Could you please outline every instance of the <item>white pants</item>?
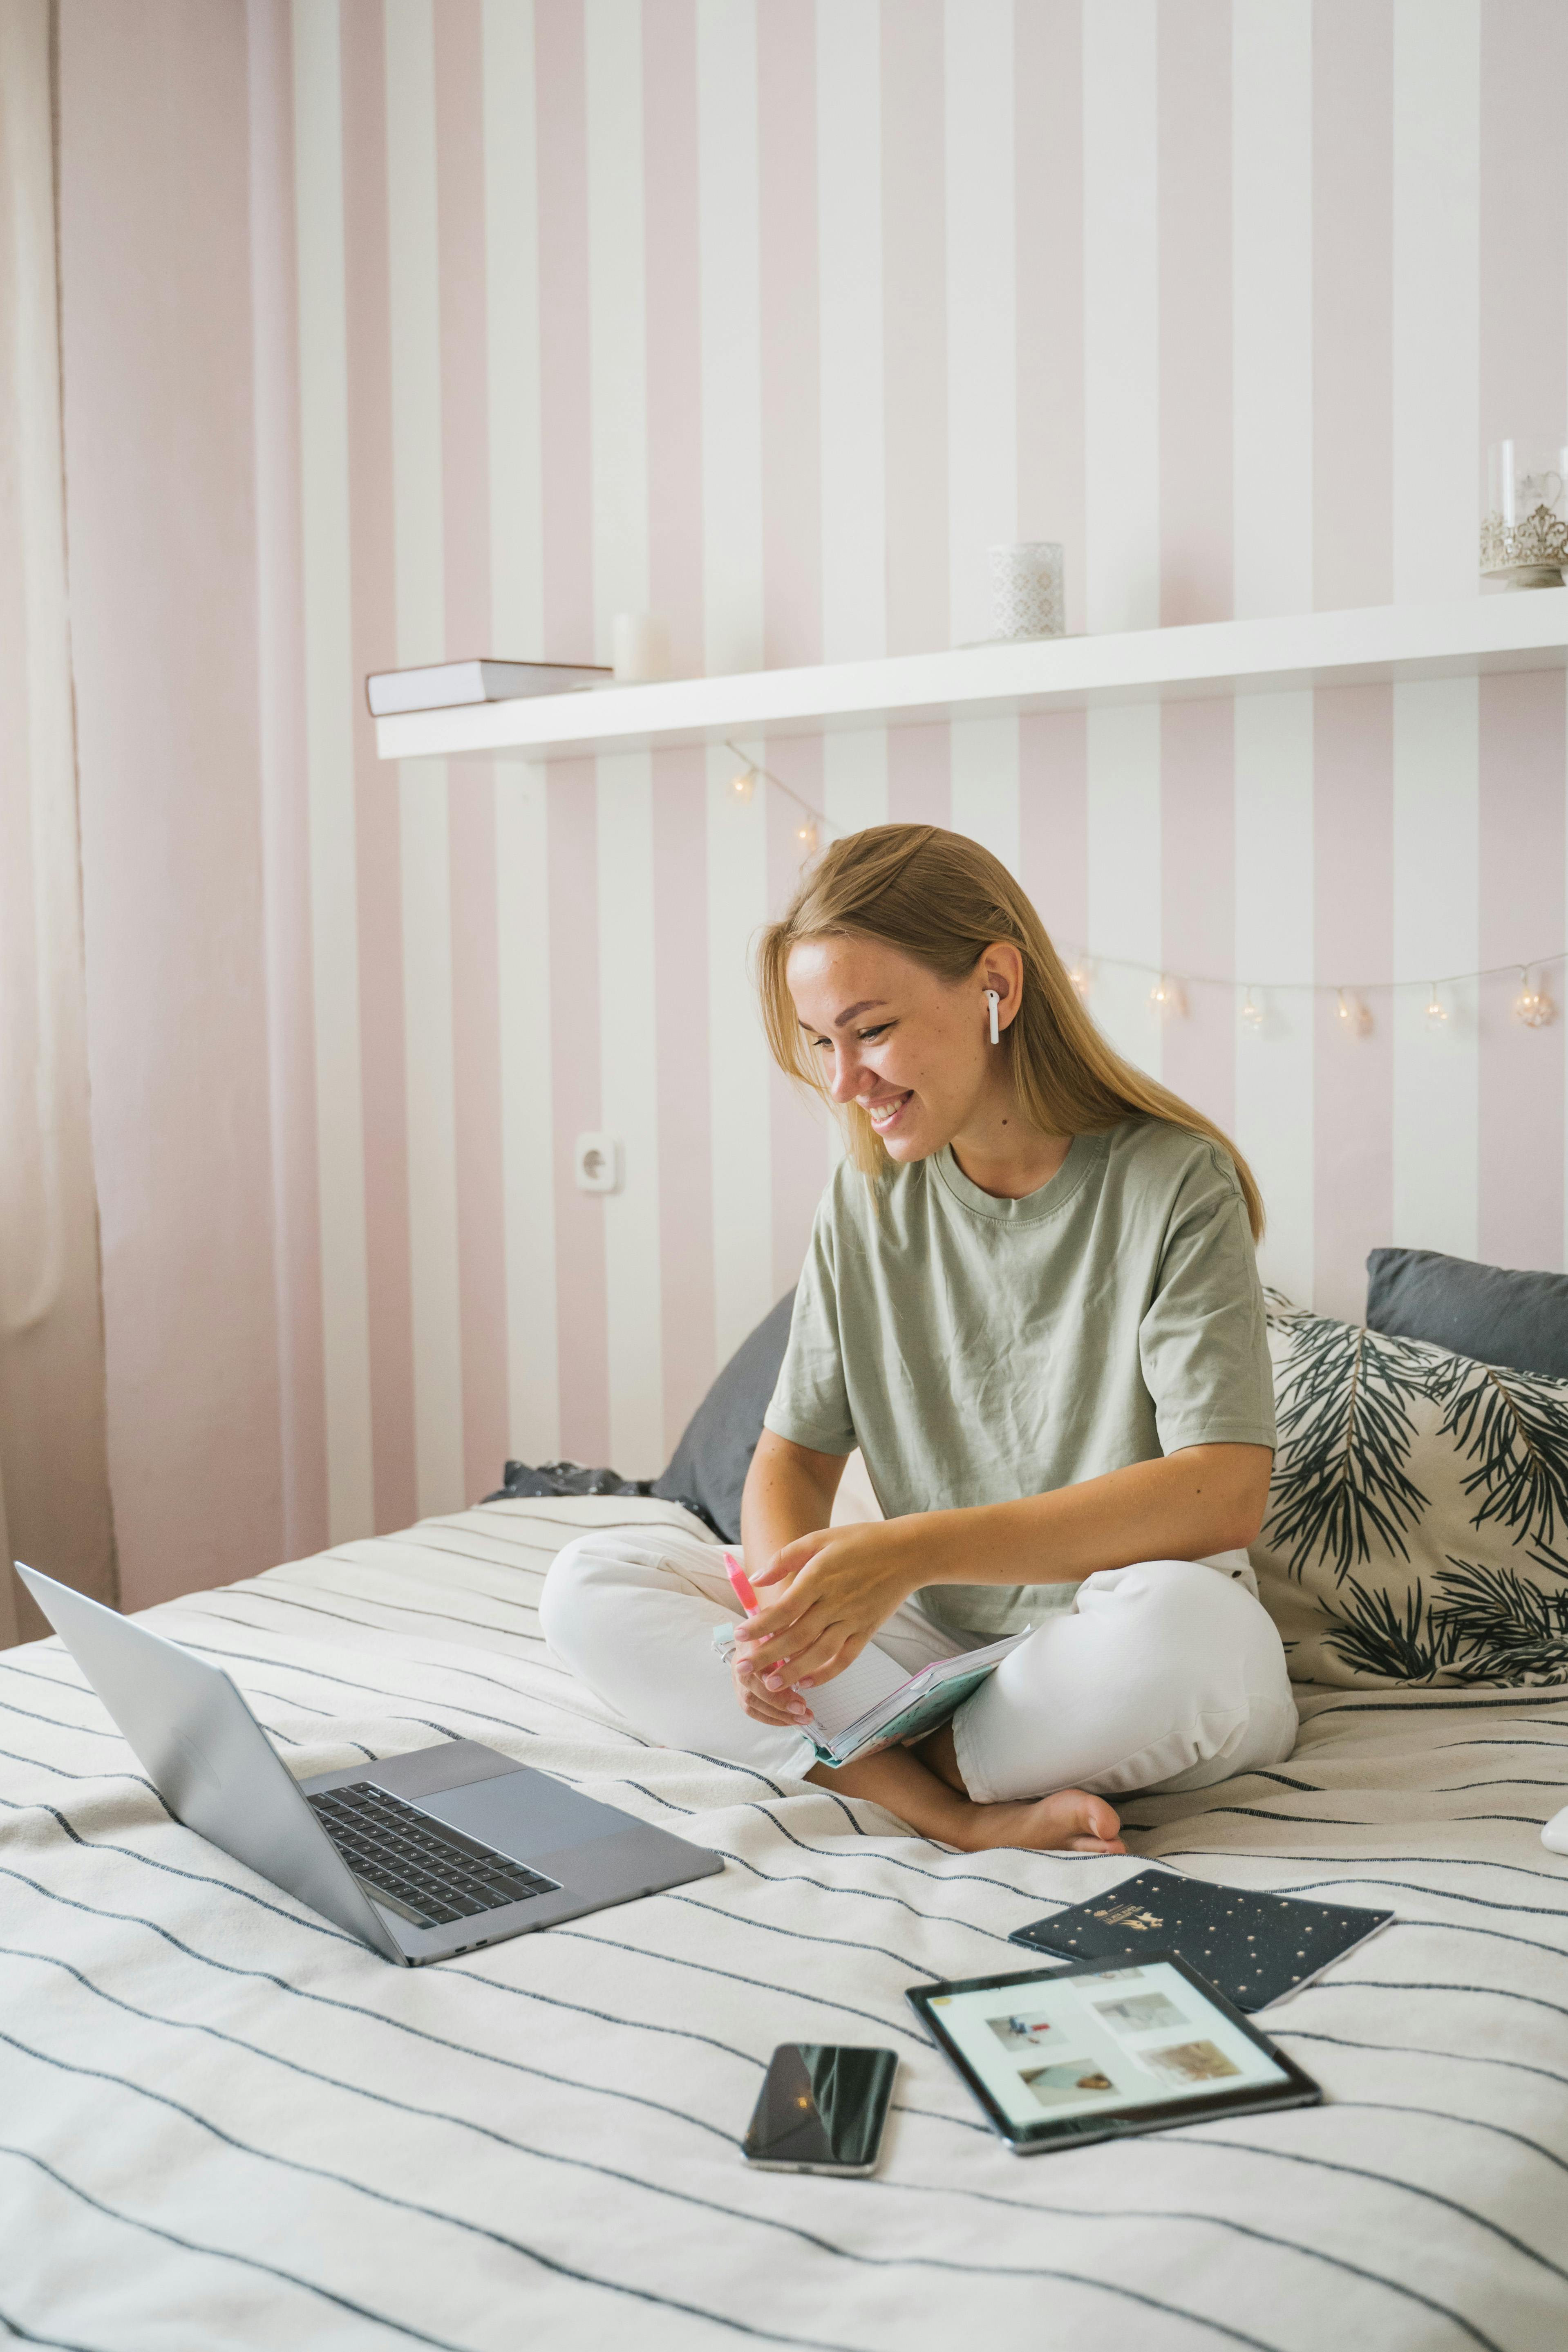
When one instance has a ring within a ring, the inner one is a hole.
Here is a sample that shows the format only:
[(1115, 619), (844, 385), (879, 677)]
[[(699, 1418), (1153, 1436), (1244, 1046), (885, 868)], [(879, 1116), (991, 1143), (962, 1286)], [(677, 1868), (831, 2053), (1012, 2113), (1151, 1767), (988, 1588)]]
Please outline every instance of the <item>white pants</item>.
[[(1242, 1583), (1203, 1563), (1156, 1561), (1092, 1574), (1079, 1589), (1073, 1607), (1052, 1614), (954, 1715), (956, 1759), (968, 1794), (977, 1801), (1032, 1798), (1075, 1787), (1110, 1796), (1145, 1788), (1195, 1789), (1289, 1756), (1299, 1728), (1281, 1642), (1270, 1618)], [(804, 1778), (816, 1758), (801, 1732), (755, 1722), (740, 1706), (728, 1667), (712, 1648), (712, 1626), (742, 1615), (717, 1547), (661, 1528), (627, 1528), (589, 1535), (568, 1545), (552, 1564), (541, 1604), (542, 1627), (554, 1654), (641, 1732), (660, 1743), (738, 1761), (770, 1778)], [(875, 1644), (910, 1672), (970, 1646), (907, 1602), (878, 1632)]]

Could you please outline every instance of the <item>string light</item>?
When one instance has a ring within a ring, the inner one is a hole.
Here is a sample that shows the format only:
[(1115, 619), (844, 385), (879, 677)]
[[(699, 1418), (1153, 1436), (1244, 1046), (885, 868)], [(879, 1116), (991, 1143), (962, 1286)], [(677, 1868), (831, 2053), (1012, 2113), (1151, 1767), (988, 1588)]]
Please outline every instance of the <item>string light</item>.
[(1093, 982), (1092, 968), (1086, 958), (1079, 957), (1068, 969), (1069, 981), (1079, 999), (1084, 1001), (1089, 995)]
[(818, 845), (819, 837), (816, 824), (808, 818), (796, 828), (795, 838), (802, 847), (805, 856), (809, 856), (815, 853)]
[(757, 772), (752, 768), (748, 767), (736, 772), (731, 779), (729, 789), (731, 795), (737, 802), (744, 803), (750, 802), (753, 794)]
[(1353, 992), (1342, 987), (1336, 987), (1337, 1007), (1336, 1016), (1342, 1034), (1351, 1037), (1358, 1037), (1366, 1034), (1372, 1029), (1373, 1022), (1370, 1011)]
[(1240, 1018), (1244, 1027), (1248, 1033), (1256, 1035), (1261, 1033), (1265, 1020), (1265, 1010), (1263, 1005), (1256, 1001), (1253, 989), (1248, 985), (1240, 1013)]
[(1520, 987), (1511, 1007), (1513, 1017), (1526, 1026), (1539, 1028), (1549, 1024), (1554, 1017), (1555, 1006), (1544, 991), (1531, 984), (1529, 968), (1520, 967)]
[(1184, 1013), (1185, 1009), (1184, 996), (1179, 983), (1164, 974), (1161, 974), (1151, 988), (1149, 1001), (1153, 1011), (1161, 1016)]
[(796, 806), (802, 814), (793, 835), (801, 851), (803, 862), (816, 854), (825, 833), (830, 837), (836, 831), (823, 813), (805, 801), (796, 790), (759, 762), (752, 760), (732, 742), (726, 742), (724, 748), (742, 763), (732, 777), (729, 788), (732, 799), (741, 803), (752, 801), (758, 780), (772, 784)]
[(1448, 1017), (1447, 1011), (1439, 995), (1436, 982), (1433, 982), (1430, 985), (1429, 1000), (1426, 1007), (1425, 1017), (1427, 1028), (1434, 1031), (1440, 1031), (1446, 1026)]

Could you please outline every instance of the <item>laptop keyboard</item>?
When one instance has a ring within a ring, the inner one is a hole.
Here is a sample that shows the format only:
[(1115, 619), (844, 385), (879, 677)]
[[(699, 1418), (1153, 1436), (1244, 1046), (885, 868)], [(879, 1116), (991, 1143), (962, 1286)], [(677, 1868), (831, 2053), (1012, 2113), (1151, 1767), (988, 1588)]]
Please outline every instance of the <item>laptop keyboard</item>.
[(559, 1889), (558, 1883), (452, 1829), (374, 1783), (366, 1781), (312, 1795), (308, 1800), (341, 1854), (369, 1892), (422, 1927), (448, 1924)]

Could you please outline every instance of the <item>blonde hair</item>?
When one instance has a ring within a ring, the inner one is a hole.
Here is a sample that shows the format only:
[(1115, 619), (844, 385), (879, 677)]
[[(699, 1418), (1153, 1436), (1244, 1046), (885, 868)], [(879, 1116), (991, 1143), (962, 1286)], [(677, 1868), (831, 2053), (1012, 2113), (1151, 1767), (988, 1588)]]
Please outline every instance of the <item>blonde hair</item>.
[[(866, 829), (835, 842), (803, 879), (786, 913), (762, 934), (757, 965), (763, 1022), (772, 1053), (784, 1074), (827, 1098), (819, 1064), (805, 1044), (786, 982), (788, 954), (801, 940), (858, 936), (884, 942), (951, 984), (970, 976), (987, 945), (1009, 940), (1022, 955), (1024, 980), (1019, 1013), (1003, 1034), (1016, 1097), (1026, 1118), (1043, 1134), (1102, 1133), (1131, 1117), (1168, 1122), (1219, 1147), (1236, 1170), (1255, 1241), (1263, 1236), (1264, 1205), (1250, 1168), (1225, 1134), (1204, 1115), (1117, 1055), (1090, 1020), (1030, 899), (997, 857), (973, 839), (931, 825), (889, 824)], [(866, 1114), (853, 1104), (843, 1108), (850, 1159), (868, 1179), (885, 1173), (891, 1160)]]

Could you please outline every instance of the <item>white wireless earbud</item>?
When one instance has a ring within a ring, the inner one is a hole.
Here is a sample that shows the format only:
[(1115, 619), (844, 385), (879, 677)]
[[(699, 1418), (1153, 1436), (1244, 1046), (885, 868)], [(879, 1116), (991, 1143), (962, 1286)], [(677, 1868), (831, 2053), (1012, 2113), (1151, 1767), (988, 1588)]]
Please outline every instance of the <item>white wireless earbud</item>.
[(989, 1025), (990, 1042), (994, 1045), (1000, 1043), (999, 1012), (999, 994), (994, 989), (987, 989), (984, 992), (989, 1008)]

